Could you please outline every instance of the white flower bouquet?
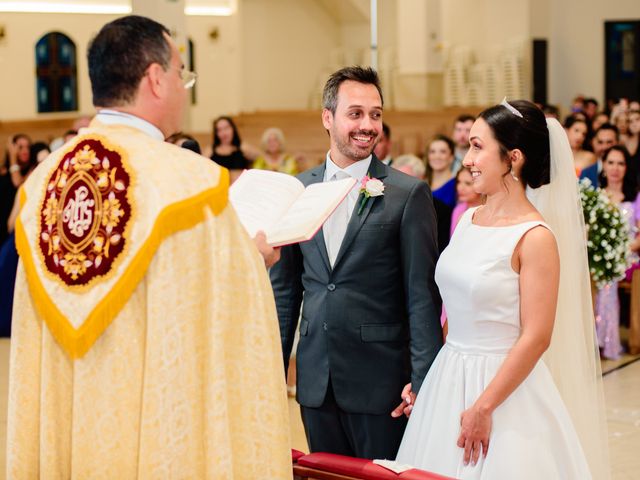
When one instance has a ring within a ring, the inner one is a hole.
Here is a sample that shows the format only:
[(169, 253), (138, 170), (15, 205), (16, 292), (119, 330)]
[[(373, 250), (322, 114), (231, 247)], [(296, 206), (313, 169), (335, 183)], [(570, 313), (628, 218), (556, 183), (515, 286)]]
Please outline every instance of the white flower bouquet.
[(597, 288), (601, 288), (609, 282), (619, 280), (623, 278), (630, 262), (630, 247), (629, 224), (620, 209), (613, 203), (602, 189), (594, 188), (588, 179), (583, 179), (580, 183), (580, 194), (588, 237), (587, 242), (590, 274)]

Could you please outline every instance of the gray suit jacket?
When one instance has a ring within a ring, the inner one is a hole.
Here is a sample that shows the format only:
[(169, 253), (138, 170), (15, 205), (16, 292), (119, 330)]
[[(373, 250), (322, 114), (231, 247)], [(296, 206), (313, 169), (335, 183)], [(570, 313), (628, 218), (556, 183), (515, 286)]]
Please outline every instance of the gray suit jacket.
[[(304, 294), (304, 301), (297, 354), (297, 399), (302, 406), (319, 407), (323, 401), (330, 380), (337, 403), (343, 410), (352, 413), (387, 414), (399, 403), (402, 387), (410, 381), (416, 393), (442, 344), (440, 317), (441, 302), (434, 280), (434, 270), (438, 254), (436, 219), (430, 191), (426, 184), (384, 165), (373, 156), (369, 172), (371, 177), (381, 179), (385, 186), (384, 195), (369, 199), (361, 215), (357, 214), (362, 196), (357, 201), (333, 269), (329, 262), (323, 234), (321, 230), (310, 241), (283, 247), (281, 259), (271, 270), (271, 279), (276, 299), (286, 371)], [(323, 165), (297, 176), (306, 185), (322, 182), (325, 169)]]

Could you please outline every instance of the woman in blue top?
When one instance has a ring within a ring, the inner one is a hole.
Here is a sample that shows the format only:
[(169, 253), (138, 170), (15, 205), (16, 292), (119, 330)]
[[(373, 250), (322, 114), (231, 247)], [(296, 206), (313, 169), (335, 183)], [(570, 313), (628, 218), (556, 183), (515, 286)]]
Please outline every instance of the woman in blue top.
[(425, 178), (432, 190), (433, 197), (436, 198), (452, 208), (456, 205), (456, 185), (455, 178), (450, 170), (454, 160), (454, 150), (455, 146), (453, 142), (450, 138), (443, 135), (437, 135), (429, 144), (425, 152), (426, 168)]

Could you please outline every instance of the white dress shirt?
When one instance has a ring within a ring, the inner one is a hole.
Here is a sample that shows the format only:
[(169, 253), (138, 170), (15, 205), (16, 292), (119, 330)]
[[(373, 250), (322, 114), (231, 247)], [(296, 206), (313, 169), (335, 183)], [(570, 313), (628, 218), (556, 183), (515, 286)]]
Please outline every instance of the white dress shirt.
[(369, 170), (372, 157), (370, 156), (343, 169), (337, 166), (331, 159), (329, 153), (327, 153), (326, 160), (326, 167), (323, 182), (333, 181), (337, 172), (343, 172), (345, 178), (350, 177), (356, 179), (357, 182), (344, 200), (336, 209), (325, 223), (323, 227), (323, 233), (328, 255), (332, 267), (337, 257), (338, 251), (345, 234), (347, 225), (355, 209), (358, 198), (362, 180), (367, 174)]
[(153, 138), (161, 141), (165, 140), (164, 134), (156, 126), (141, 118), (131, 114), (119, 111), (108, 109), (101, 109), (96, 116), (96, 120), (105, 125), (126, 125), (140, 130)]

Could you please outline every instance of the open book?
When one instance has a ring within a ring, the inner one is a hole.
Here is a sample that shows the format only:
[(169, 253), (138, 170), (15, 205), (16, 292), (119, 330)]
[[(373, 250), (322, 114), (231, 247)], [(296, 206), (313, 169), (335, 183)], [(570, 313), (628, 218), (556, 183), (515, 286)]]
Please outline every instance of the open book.
[(282, 173), (253, 169), (244, 172), (230, 188), (229, 199), (242, 224), (252, 238), (260, 229), (265, 232), (268, 243), (273, 246), (280, 246), (305, 241), (312, 238), (335, 209), (341, 203), (357, 182), (354, 178), (314, 184), (306, 187), (295, 177)]

